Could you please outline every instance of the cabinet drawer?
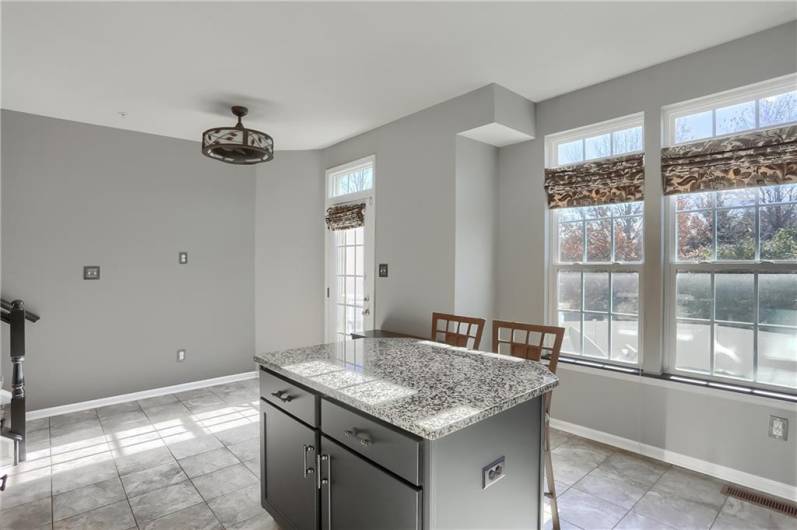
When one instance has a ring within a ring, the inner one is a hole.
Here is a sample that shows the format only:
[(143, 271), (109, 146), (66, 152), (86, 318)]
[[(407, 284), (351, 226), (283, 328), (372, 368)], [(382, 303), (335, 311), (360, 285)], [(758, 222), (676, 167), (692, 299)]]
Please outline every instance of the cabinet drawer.
[(299, 419), (312, 426), (318, 426), (318, 410), (317, 403), (318, 397), (310, 391), (261, 368), (260, 375), (260, 393), (264, 399)]
[(421, 440), (388, 427), (322, 398), (321, 403), (321, 424), (322, 432), (352, 450), (364, 456), (417, 486), (421, 484)]

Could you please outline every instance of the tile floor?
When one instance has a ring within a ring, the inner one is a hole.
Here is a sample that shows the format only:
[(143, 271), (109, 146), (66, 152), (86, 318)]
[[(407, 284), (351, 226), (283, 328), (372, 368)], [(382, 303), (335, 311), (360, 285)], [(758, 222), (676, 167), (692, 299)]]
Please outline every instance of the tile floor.
[[(654, 530), (731, 529), (760, 530), (797, 530), (797, 519), (721, 494), (723, 482), (693, 472), (554, 430), (551, 439), (554, 472), (559, 502), (560, 523), (563, 530), (582, 529)], [(549, 506), (546, 498), (546, 529), (551, 527)]]
[[(153, 530), (158, 529), (249, 529), (278, 530), (272, 518), (259, 505), (259, 421), (257, 380), (232, 383), (29, 422), (28, 462), (14, 468), (0, 460), (1, 473), (10, 473), (8, 488), (0, 497), (0, 530), (39, 529)], [(562, 529), (775, 529), (797, 529), (797, 520), (721, 494), (719, 481), (557, 431), (551, 434)], [(550, 512), (546, 512), (546, 528), (550, 528)]]
[(121, 404), (29, 422), (28, 461), (15, 468), (2, 460), (0, 473), (10, 473), (7, 490), (0, 494), (0, 529), (94, 529), (98, 530), (157, 529), (247, 529), (278, 530), (273, 520), (260, 506), (259, 465), (259, 407), (257, 379)]

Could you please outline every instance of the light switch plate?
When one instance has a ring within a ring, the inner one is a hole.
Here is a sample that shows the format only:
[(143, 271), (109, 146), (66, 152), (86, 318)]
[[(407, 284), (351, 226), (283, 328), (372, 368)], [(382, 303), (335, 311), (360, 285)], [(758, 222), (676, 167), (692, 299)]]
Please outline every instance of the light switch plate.
[(380, 263), (378, 267), (378, 276), (384, 278), (384, 277), (388, 277), (388, 264), (384, 263)]
[(179, 349), (177, 352), (177, 361), (179, 362), (183, 362), (185, 359), (186, 350), (184, 349)]
[(83, 280), (100, 280), (100, 266), (83, 266)]
[(188, 252), (184, 251), (180, 251), (178, 255), (178, 263), (181, 264), (187, 264), (188, 262)]
[(506, 470), (505, 457), (502, 456), (482, 469), (482, 489), (486, 489), (498, 481), (506, 476)]
[(788, 439), (788, 420), (789, 419), (772, 415), (771, 414), (769, 424), (769, 437), (780, 440), (785, 441)]

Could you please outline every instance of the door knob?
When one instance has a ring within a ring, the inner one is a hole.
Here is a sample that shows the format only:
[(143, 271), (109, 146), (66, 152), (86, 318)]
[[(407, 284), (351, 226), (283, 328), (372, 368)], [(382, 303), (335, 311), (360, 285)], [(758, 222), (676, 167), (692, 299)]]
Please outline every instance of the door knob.
[(367, 308), (366, 308), (362, 310), (362, 315), (366, 315), (370, 314), (370, 310)]

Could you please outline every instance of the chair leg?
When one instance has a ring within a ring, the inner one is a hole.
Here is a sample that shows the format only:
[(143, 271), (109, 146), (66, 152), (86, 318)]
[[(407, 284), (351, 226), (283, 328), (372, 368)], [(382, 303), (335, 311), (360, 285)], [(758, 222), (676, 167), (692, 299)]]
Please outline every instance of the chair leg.
[(544, 426), (544, 461), (546, 477), (548, 488), (546, 495), (550, 500), (550, 504), (552, 516), (552, 530), (560, 530), (560, 523), (559, 519), (557, 497), (552, 463), (552, 459), (550, 445), (549, 426), (547, 420)]

